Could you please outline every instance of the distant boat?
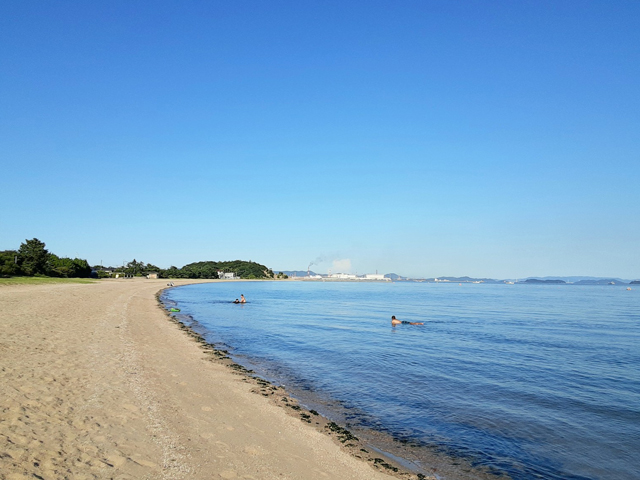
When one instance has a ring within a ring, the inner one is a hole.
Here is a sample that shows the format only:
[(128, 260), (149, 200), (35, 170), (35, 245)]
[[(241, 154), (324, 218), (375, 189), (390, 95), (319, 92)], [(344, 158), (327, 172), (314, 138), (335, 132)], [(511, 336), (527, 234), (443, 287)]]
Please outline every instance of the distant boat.
[(615, 285), (615, 282), (613, 281), (608, 283), (610, 284), (608, 285)]
[(626, 289), (627, 291), (631, 291), (632, 290), (631, 287), (627, 287)]
[(508, 281), (506, 281), (505, 284), (512, 285), (514, 284), (514, 282)]

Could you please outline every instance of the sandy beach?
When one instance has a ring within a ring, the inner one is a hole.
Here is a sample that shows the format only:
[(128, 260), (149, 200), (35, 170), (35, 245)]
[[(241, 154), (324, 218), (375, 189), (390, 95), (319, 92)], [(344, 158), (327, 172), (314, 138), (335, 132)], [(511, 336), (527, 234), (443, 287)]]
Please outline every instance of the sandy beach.
[(346, 452), (336, 441), (255, 392), (255, 385), (223, 364), (211, 360), (207, 352), (161, 310), (155, 294), (166, 286), (166, 280), (104, 280), (92, 284), (0, 285), (0, 478), (10, 480), (26, 478), (61, 479), (234, 479), (386, 479), (395, 478)]

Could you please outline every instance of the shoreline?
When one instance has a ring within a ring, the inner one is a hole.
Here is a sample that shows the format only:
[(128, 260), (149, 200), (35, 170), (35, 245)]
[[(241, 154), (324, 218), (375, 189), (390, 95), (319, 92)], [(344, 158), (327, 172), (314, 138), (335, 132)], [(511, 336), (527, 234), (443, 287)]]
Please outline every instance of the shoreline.
[(334, 422), (312, 409), (308, 409), (294, 396), (283, 387), (261, 377), (253, 370), (249, 369), (238, 363), (230, 356), (228, 351), (219, 349), (205, 340), (203, 336), (167, 309), (167, 305), (162, 300), (162, 295), (168, 288), (176, 288), (172, 286), (159, 291), (156, 296), (159, 305), (168, 317), (169, 321), (175, 324), (198, 345), (208, 357), (210, 361), (222, 364), (230, 369), (232, 374), (241, 376), (243, 380), (253, 386), (251, 392), (267, 398), (271, 404), (283, 409), (287, 414), (308, 424), (319, 432), (332, 438), (339, 447), (354, 457), (365, 462), (371, 462), (372, 466), (396, 477), (409, 480), (424, 480), (434, 478), (427, 476), (416, 469), (411, 469), (396, 459), (391, 458), (387, 452), (379, 451), (379, 456), (372, 453), (366, 449), (377, 450), (373, 446), (361, 440), (346, 428)]
[[(199, 324), (197, 320), (183, 314), (169, 311), (170, 306), (161, 299), (165, 291), (184, 285), (167, 286), (156, 294), (157, 303), (172, 323), (176, 324), (199, 345), (202, 350), (209, 355), (211, 361), (221, 363), (256, 387), (251, 391), (268, 398), (272, 404), (283, 409), (287, 414), (309, 424), (322, 434), (330, 436), (338, 446), (352, 456), (366, 462), (392, 476), (404, 479), (475, 480), (509, 480), (507, 473), (494, 469), (475, 465), (471, 458), (458, 456), (447, 452), (448, 448), (442, 445), (429, 444), (411, 439), (396, 437), (389, 433), (362, 426), (351, 427), (341, 415), (332, 415), (320, 414), (315, 410), (304, 405), (316, 403), (298, 390), (292, 390), (289, 385), (285, 388), (265, 378), (251, 368), (247, 368), (232, 357), (227, 350), (218, 348), (206, 340), (202, 334), (193, 328)], [(179, 317), (187, 317), (191, 320), (187, 322)], [(416, 454), (416, 450), (421, 450), (421, 454)], [(251, 367), (251, 358), (247, 363)]]
[[(330, 437), (301, 420), (299, 410), (277, 406), (262, 395), (276, 396), (272, 385), (246, 382), (246, 377), (210, 358), (197, 341), (163, 314), (156, 295), (166, 288), (166, 280), (122, 279), (83, 284), (14, 285), (0, 287), (0, 366), (0, 402), (4, 419), (0, 424), (0, 468), (3, 480), (28, 478), (209, 479), (213, 478), (390, 480), (393, 476), (343, 451), (334, 438), (342, 432), (336, 429)], [(176, 281), (176, 286), (206, 282)]]

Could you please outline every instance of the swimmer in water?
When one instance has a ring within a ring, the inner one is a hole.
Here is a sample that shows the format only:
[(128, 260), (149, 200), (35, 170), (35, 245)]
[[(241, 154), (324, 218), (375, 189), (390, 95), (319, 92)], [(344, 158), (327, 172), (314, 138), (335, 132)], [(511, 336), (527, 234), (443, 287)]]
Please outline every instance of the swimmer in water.
[(233, 301), (234, 304), (238, 304), (241, 302), (237, 299), (235, 299), (234, 303)]
[(246, 300), (243, 294), (241, 294), (240, 303), (246, 303)]
[(394, 328), (397, 325), (405, 324), (414, 325), (424, 325), (424, 323), (422, 322), (417, 322), (401, 321), (397, 319), (396, 319), (395, 315), (391, 317), (391, 323)]

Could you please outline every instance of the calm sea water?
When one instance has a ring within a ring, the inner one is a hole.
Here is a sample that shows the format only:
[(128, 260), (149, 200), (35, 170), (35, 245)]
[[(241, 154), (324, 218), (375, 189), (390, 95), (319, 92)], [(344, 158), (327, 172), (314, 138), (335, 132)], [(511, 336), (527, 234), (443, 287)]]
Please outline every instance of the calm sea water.
[[(328, 416), (339, 415), (353, 426), (366, 427), (425, 445), (439, 445), (450, 453), (505, 472), (516, 479), (640, 479), (640, 287), (630, 291), (618, 286), (432, 284), (414, 283), (233, 282), (184, 286), (166, 291), (165, 300), (176, 303), (211, 343), (228, 349), (235, 359), (288, 388)], [(391, 314), (402, 320), (425, 322), (425, 326), (390, 326)], [(246, 306), (229, 303), (243, 293), (248, 300)]]

